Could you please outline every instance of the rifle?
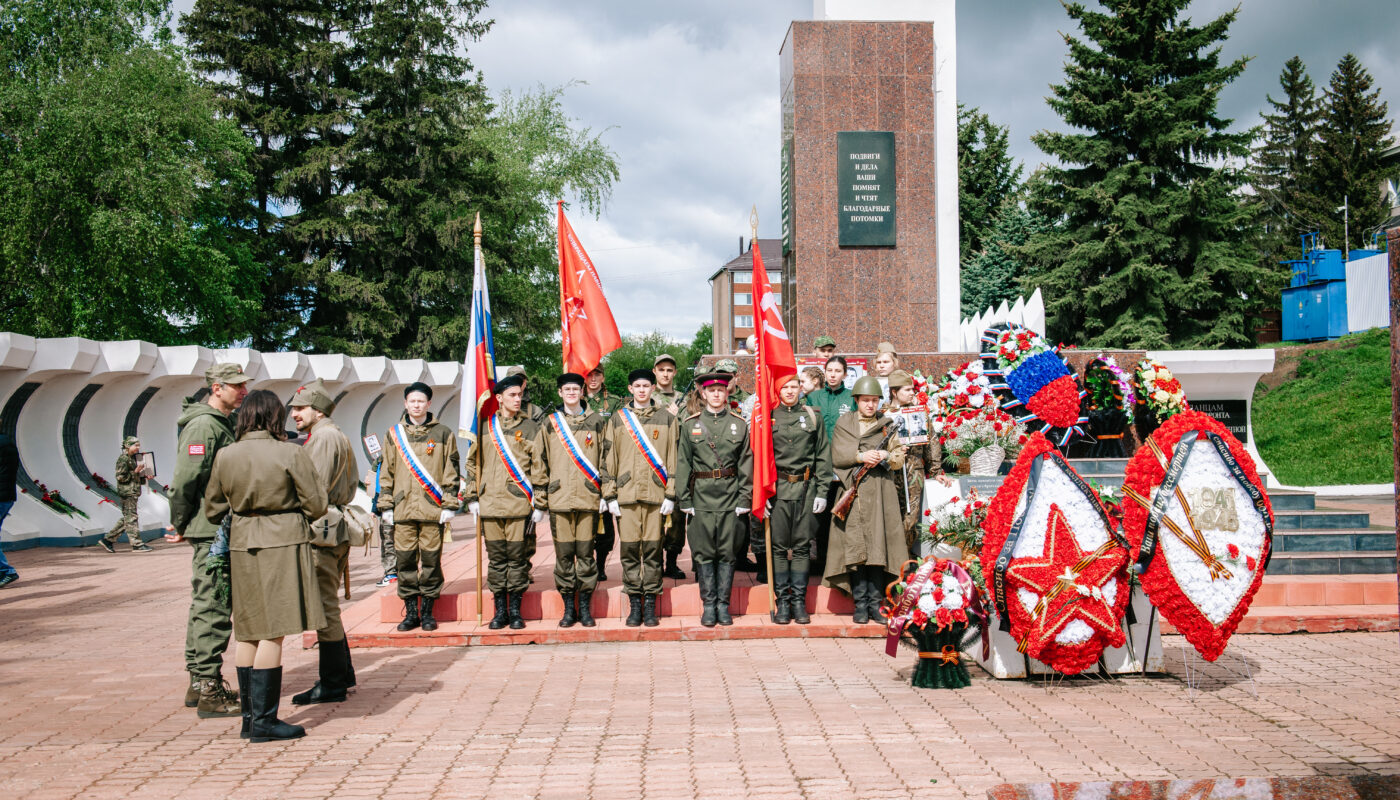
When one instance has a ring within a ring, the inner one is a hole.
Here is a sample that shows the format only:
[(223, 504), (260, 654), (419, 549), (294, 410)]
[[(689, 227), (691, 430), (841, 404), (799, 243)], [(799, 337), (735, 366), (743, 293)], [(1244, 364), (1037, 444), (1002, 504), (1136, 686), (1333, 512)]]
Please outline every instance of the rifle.
[[(839, 497), (832, 511), (833, 515), (838, 519), (844, 521), (847, 517), (855, 501), (861, 482), (872, 468), (870, 464), (863, 464), (856, 473), (849, 488)], [(891, 440), (898, 433), (898, 426), (890, 422), (886, 427), (886, 433), (876, 450), (886, 449)]]

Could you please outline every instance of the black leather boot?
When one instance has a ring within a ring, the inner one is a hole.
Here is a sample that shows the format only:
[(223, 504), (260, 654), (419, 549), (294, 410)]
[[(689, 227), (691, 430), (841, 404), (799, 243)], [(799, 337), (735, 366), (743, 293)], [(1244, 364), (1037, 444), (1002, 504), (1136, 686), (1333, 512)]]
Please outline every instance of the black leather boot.
[(596, 627), (596, 622), (591, 613), (591, 602), (592, 592), (588, 591), (583, 591), (576, 594), (577, 608), (577, 615), (579, 623), (584, 627)]
[(852, 621), (856, 624), (867, 624), (870, 620), (868, 611), (864, 571), (859, 567), (848, 572), (854, 608)]
[(810, 624), (811, 620), (806, 608), (806, 600), (808, 584), (808, 574), (804, 572), (793, 571), (788, 574), (788, 591), (790, 614), (795, 623), (803, 625)]
[(659, 595), (645, 595), (643, 601), (643, 617), (642, 624), (647, 627), (655, 627), (659, 625), (659, 621), (657, 617), (657, 608), (659, 601)]
[(319, 664), (319, 679), (311, 689), (294, 695), (292, 701), (294, 705), (303, 705), (323, 703), (344, 702), (348, 696), (346, 683), (349, 664), (347, 643), (343, 640), (338, 642), (321, 642), (318, 648)]
[(508, 596), (506, 592), (502, 591), (500, 592), (493, 592), (493, 597), (495, 612), (493, 617), (488, 627), (493, 630), (499, 630), (505, 627), (508, 623)]
[(597, 579), (599, 583), (606, 581), (607, 577), (605, 573), (605, 564), (610, 551), (597, 548), (595, 548), (595, 560), (597, 572)]
[(715, 591), (716, 601), (716, 615), (717, 623), (722, 626), (729, 626), (734, 624), (730, 611), (730, 599), (735, 569), (735, 564), (720, 562), (715, 565), (716, 569)]
[[(768, 584), (768, 579), (766, 557), (758, 553), (754, 553), (755, 565), (755, 582), (759, 584)], [(775, 571), (778, 569), (775, 563)]]
[(404, 598), (405, 608), (404, 619), (397, 625), (397, 630), (403, 632), (409, 631), (418, 628), (420, 623), (418, 603), (419, 597), (415, 597)]
[(625, 621), (626, 627), (637, 627), (641, 625), (642, 619), (642, 597), (639, 595), (628, 595), (630, 607), (629, 614)]
[(679, 580), (685, 579), (686, 575), (678, 566), (678, 561), (679, 553), (673, 553), (669, 552), (665, 554), (665, 566), (662, 573), (663, 577)]
[(750, 573), (757, 572), (759, 568), (757, 562), (750, 558), (746, 550), (737, 555), (735, 562), (731, 565), (736, 571)]
[(239, 696), (242, 700), (242, 719), (240, 737), (247, 740), (250, 736), (251, 709), (247, 699), (248, 695), (249, 675), (252, 667), (236, 667)]
[(430, 597), (423, 597), (421, 603), (422, 607), (421, 616), (421, 627), (423, 631), (428, 632), (434, 631), (438, 628), (438, 624), (433, 615), (433, 609), (436, 598)]
[(252, 704), (250, 724), (250, 741), (255, 743), (300, 738), (306, 734), (303, 727), (286, 723), (277, 718), (282, 680), (282, 667), (269, 669), (250, 668), (248, 678), (250, 699)]
[(716, 565), (712, 562), (707, 563), (698, 563), (694, 564), (703, 609), (700, 623), (705, 627), (714, 627), (717, 623), (716, 590)]
[(523, 592), (507, 593), (509, 604), (509, 629), (516, 630), (524, 629), (525, 626), (521, 612), (521, 605), (523, 598)]
[(880, 609), (885, 597), (885, 590), (887, 583), (884, 570), (879, 566), (869, 566), (865, 567), (867, 575), (868, 611), (871, 622), (883, 625), (888, 621)]
[(567, 628), (571, 627), (578, 622), (576, 614), (575, 605), (577, 598), (577, 592), (567, 592), (561, 591), (560, 594), (563, 601), (564, 611), (559, 623), (559, 628)]
[(789, 573), (780, 571), (775, 564), (775, 573), (773, 577), (773, 594), (775, 598), (774, 608), (771, 613), (772, 623), (786, 625), (791, 621), (789, 609), (789, 588), (788, 583)]

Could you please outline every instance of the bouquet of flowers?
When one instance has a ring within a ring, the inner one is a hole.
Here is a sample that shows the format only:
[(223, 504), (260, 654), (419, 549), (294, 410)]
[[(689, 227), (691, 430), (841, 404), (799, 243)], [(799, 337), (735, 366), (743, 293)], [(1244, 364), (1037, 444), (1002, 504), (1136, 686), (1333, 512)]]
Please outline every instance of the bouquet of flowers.
[(1133, 378), (1136, 390), (1136, 412), (1138, 432), (1141, 438), (1146, 439), (1163, 423), (1173, 416), (1189, 409), (1183, 387), (1166, 366), (1151, 359), (1143, 359), (1135, 368)]
[[(89, 518), (88, 514), (79, 509), (64, 498), (58, 490), (50, 490), (44, 483), (35, 481), (40, 493), (39, 500), (47, 507), (66, 516), (80, 516), (85, 519)], [(28, 490), (21, 489), (24, 494)]]
[(966, 553), (980, 552), (983, 534), (981, 526), (986, 517), (988, 503), (982, 500), (975, 489), (970, 489), (965, 498), (955, 496), (942, 505), (924, 511), (928, 524), (922, 539), (933, 544), (945, 544), (960, 548)]
[(1083, 392), (1056, 348), (1048, 344), (1040, 334), (1019, 325), (999, 323), (983, 331), (981, 338), (983, 371), (992, 382), (992, 388), (1002, 397), (1001, 406), (1010, 410), (1022, 405), (1027, 413), (1017, 418), (1026, 424), (1039, 423), (1039, 430), (1055, 438), (1059, 446), (1064, 447), (1072, 437), (1085, 435), (1080, 425), (1088, 420), (1079, 415)]
[(1026, 427), (993, 403), (979, 409), (956, 412), (949, 416), (939, 435), (939, 442), (943, 449), (945, 463), (955, 467), (959, 461), (986, 447), (999, 446), (1005, 451), (1004, 457), (1015, 457), (1026, 438)]
[(965, 411), (981, 409), (989, 405), (995, 408), (998, 404), (990, 382), (985, 374), (980, 361), (969, 361), (947, 372), (935, 395), (942, 403), (942, 413), (949, 416)]
[(907, 634), (917, 648), (919, 658), (911, 679), (912, 685), (921, 688), (960, 688), (970, 685), (970, 677), (961, 659), (961, 641), (969, 624), (986, 624), (978, 592), (969, 574), (958, 562), (930, 557), (920, 562), (907, 562), (899, 577), (887, 590), (887, 654), (894, 657), (900, 637)]
[(996, 360), (1003, 372), (1015, 369), (1034, 356), (1051, 350), (1043, 338), (1028, 329), (1019, 327), (1012, 327), (1002, 331), (997, 338)]
[(921, 371), (916, 369), (911, 375), (914, 391), (915, 389), (915, 401), (918, 405), (929, 406), (930, 402), (929, 386), (929, 379), (923, 375)]

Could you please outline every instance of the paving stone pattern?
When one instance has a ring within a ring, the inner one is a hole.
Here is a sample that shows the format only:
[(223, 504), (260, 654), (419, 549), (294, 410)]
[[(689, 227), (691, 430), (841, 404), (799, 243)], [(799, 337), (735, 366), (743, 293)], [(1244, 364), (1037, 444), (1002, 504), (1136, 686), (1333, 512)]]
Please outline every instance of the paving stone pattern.
[[(1204, 665), (1198, 690), (1185, 685), (1180, 638), (1165, 638), (1170, 675), (1121, 681), (998, 682), (977, 674), (971, 687), (957, 691), (914, 690), (908, 683), (914, 655), (886, 658), (880, 641), (846, 639), (623, 643), (506, 647), (354, 650), (360, 688), (345, 704), (282, 711), (310, 733), (299, 742), (252, 745), (237, 738), (237, 720), (200, 720), (181, 704), (183, 631), (189, 563), (187, 546), (157, 543), (154, 555), (42, 548), (12, 554), (22, 578), (0, 595), (0, 787), (12, 798), (459, 798), (981, 798), (990, 786), (1007, 782), (1400, 773), (1400, 666), (1393, 632), (1237, 637), (1220, 664)], [(287, 644), (285, 698), (315, 679), (315, 651)], [(376, 577), (375, 558), (357, 552), (353, 558), (357, 599)]]

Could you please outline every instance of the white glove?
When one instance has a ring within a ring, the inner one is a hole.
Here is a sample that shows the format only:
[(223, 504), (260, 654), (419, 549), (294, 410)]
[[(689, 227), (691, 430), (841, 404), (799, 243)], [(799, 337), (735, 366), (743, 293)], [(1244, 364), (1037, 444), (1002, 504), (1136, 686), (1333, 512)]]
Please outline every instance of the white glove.
[(773, 503), (772, 499), (765, 501), (765, 507), (764, 505), (765, 512), (765, 516), (771, 516), (771, 512), (773, 507)]
[(447, 525), (456, 515), (456, 511), (445, 509), (440, 512), (439, 521), (439, 525)]
[(693, 516), (695, 512), (695, 508), (682, 508), (682, 512), (688, 516)]
[(750, 509), (746, 507), (740, 507), (735, 509), (736, 516), (741, 517), (750, 512)]
[(472, 502), (468, 504), (468, 511), (475, 517), (479, 517), (479, 509), (480, 505), (479, 502)]
[(620, 506), (616, 500), (606, 502), (608, 509), (611, 514), (616, 517), (620, 517), (621, 513)]
[(531, 516), (531, 521), (536, 524), (540, 523), (545, 518), (546, 512), (539, 509), (533, 509)]
[(607, 513), (609, 510), (608, 500), (600, 499), (599, 508), (599, 513)]
[(824, 512), (827, 506), (827, 498), (818, 496), (813, 500), (812, 511), (815, 514), (820, 514)]
[(381, 521), (385, 524), (392, 526), (394, 523), (394, 514), (392, 510), (386, 510), (381, 515)]
[(660, 514), (664, 516), (671, 514), (675, 508), (675, 504), (673, 500), (664, 498), (659, 510)]

